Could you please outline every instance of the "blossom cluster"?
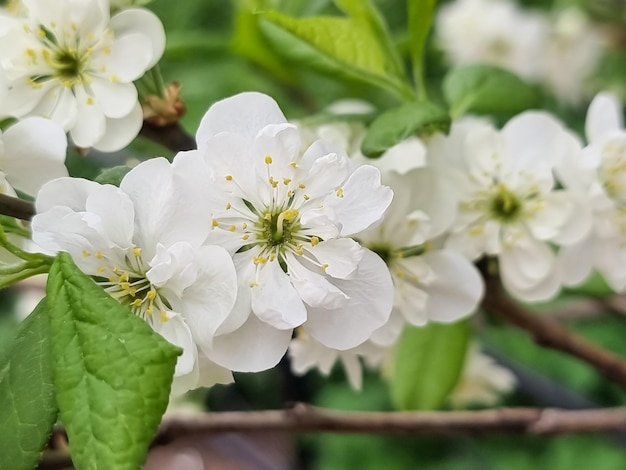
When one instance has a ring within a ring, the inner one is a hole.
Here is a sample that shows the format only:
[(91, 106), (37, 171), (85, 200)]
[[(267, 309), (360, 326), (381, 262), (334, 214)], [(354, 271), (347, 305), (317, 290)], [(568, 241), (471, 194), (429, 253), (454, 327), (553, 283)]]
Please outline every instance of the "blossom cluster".
[[(0, 136), (0, 190), (14, 196), (18, 190), (36, 197), (37, 214), (32, 221), (32, 238), (42, 250), (69, 253), (78, 267), (161, 336), (184, 350), (175, 370), (174, 393), (232, 380), (232, 372), (254, 372), (272, 368), (288, 353), (293, 370), (301, 374), (314, 367), (327, 374), (335, 362), (342, 361), (352, 387), (361, 387), (361, 359), (374, 368), (385, 362), (406, 327), (421, 327), (431, 322), (454, 323), (475, 313), (484, 295), (484, 281), (476, 262), (496, 268), (508, 293), (524, 302), (546, 301), (564, 286), (580, 285), (596, 269), (618, 293), (626, 289), (626, 136), (619, 102), (609, 93), (599, 93), (588, 108), (585, 143), (550, 113), (530, 110), (514, 117), (500, 129), (488, 121), (467, 115), (453, 122), (449, 132), (410, 138), (387, 150), (380, 159), (368, 160), (359, 152), (366, 127), (353, 121), (312, 126), (288, 121), (275, 101), (262, 93), (247, 92), (216, 102), (205, 114), (196, 133), (197, 149), (178, 153), (171, 161), (157, 157), (140, 163), (126, 174), (119, 187), (68, 176), (64, 164), (68, 135), (75, 146), (111, 151), (125, 147), (139, 132), (143, 116), (134, 82), (157, 63), (165, 47), (162, 23), (149, 11), (116, 2), (114, 12), (107, 0), (81, 0), (53, 3), (42, 0), (23, 0), (0, 12), (0, 117), (15, 121)], [(500, 2), (491, 11), (498, 26), (504, 16), (525, 36), (540, 27), (528, 18), (517, 22), (515, 9)], [(515, 43), (499, 44), (512, 63), (536, 66)], [(490, 400), (493, 389), (510, 387), (514, 379), (502, 372), (497, 384), (478, 380), (482, 395)], [(369, 113), (370, 105), (344, 101), (330, 112)], [(465, 30), (446, 24), (455, 5), (442, 9), (440, 33)], [(478, 50), (459, 53), (459, 62), (485, 59)], [(471, 376), (480, 365), (491, 362), (480, 359), (468, 363)], [(488, 0), (458, 2), (476, 6)], [(485, 39), (491, 52), (497, 39)], [(535, 78), (536, 70), (518, 71)]]
[(437, 17), (436, 32), (438, 41), (452, 65), (487, 63), (497, 65), (512, 71), (529, 80), (543, 83), (558, 99), (570, 104), (580, 104), (589, 94), (587, 83), (599, 61), (606, 45), (600, 28), (595, 26), (582, 10), (572, 7), (560, 10), (549, 16), (544, 13), (523, 9), (513, 0), (456, 0), (441, 7)]

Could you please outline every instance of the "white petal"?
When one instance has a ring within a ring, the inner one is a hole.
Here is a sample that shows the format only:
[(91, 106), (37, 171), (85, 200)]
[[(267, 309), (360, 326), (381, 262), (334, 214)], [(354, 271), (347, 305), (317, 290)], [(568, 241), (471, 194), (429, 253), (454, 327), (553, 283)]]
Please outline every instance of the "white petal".
[(586, 135), (589, 142), (594, 143), (600, 141), (603, 135), (624, 128), (621, 106), (618, 98), (612, 94), (607, 92), (603, 92), (596, 95), (588, 108), (585, 126)]
[(365, 165), (360, 167), (351, 175), (343, 186), (341, 193), (331, 195), (326, 200), (334, 209), (338, 219), (342, 225), (341, 236), (348, 236), (365, 230), (380, 220), (392, 201), (393, 192), (390, 188), (381, 185), (380, 171), (373, 166)]
[(106, 119), (98, 103), (90, 96), (86, 92), (83, 87), (76, 87), (76, 93), (77, 119), (75, 124), (70, 130), (70, 135), (74, 143), (79, 147), (86, 148), (90, 148), (104, 135), (106, 127)]
[(305, 267), (300, 263), (299, 258), (289, 253), (286, 260), (293, 285), (301, 299), (309, 306), (328, 308), (339, 308), (343, 306), (347, 303), (348, 297), (322, 275), (312, 271), (309, 267)]
[(262, 128), (270, 124), (279, 124), (287, 121), (277, 104), (271, 97), (257, 92), (245, 92), (217, 102), (211, 106), (202, 119), (196, 137), (199, 147), (203, 146), (206, 141), (221, 132), (229, 132), (241, 134), (242, 139), (251, 142)]
[(275, 366), (285, 354), (291, 340), (292, 330), (279, 330), (261, 321), (254, 315), (250, 316), (243, 326), (232, 333), (215, 337), (212, 350), (207, 352), (208, 357), (219, 365), (234, 371), (247, 372), (256, 372), (269, 369)]
[(78, 178), (63, 177), (51, 181), (43, 185), (37, 196), (35, 204), (37, 212), (41, 213), (49, 210), (55, 206), (66, 206), (74, 211), (84, 211), (86, 202), (88, 196), (99, 188), (99, 184), (89, 180)]
[(67, 176), (67, 170), (64, 164), (67, 146), (67, 141), (64, 130), (57, 124), (41, 118), (34, 117), (24, 119), (7, 129), (3, 136), (5, 156), (2, 160), (2, 168), (12, 185), (19, 190), (35, 195), (44, 183), (55, 178)]
[(426, 253), (422, 256), (435, 273), (436, 279), (424, 288), (428, 292), (427, 307), (429, 320), (446, 323), (456, 321), (471, 314), (477, 309), (478, 305), (484, 294), (484, 284), (480, 274), (474, 265), (461, 255), (450, 250), (441, 250)]
[(293, 286), (289, 277), (282, 269), (278, 261), (265, 263), (259, 270), (257, 285), (251, 288), (251, 300), (252, 310), (257, 317), (275, 328), (284, 329), (294, 328), (302, 324), (307, 319), (307, 312), (302, 300)]
[(507, 285), (517, 286), (518, 289), (524, 289), (529, 288), (544, 281), (549, 274), (554, 268), (556, 261), (555, 256), (549, 246), (545, 243), (526, 236), (516, 240), (512, 246), (504, 249), (499, 256), (500, 270), (502, 277), (507, 279)]
[(375, 330), (381, 327), (388, 319), (391, 312), (393, 301), (393, 286), (390, 274), (384, 262), (375, 254), (368, 250), (364, 250), (364, 254), (356, 275), (350, 280), (331, 280), (339, 289), (350, 297), (348, 304), (344, 307), (337, 309), (309, 308), (308, 318), (305, 324), (306, 330), (317, 340), (328, 347), (343, 350), (349, 349), (360, 344), (369, 338)]
[(197, 350), (192, 338), (191, 332), (189, 328), (185, 323), (181, 316), (176, 313), (168, 320), (164, 322), (155, 319), (153, 326), (155, 330), (169, 342), (183, 349), (182, 355), (178, 357), (175, 372), (175, 376), (184, 375), (189, 373), (193, 370), (197, 357)]
[(129, 83), (141, 77), (146, 70), (148, 69), (153, 57), (151, 44), (149, 38), (139, 33), (131, 33), (121, 37), (117, 37), (105, 53), (96, 49), (93, 60), (96, 67), (105, 68), (105, 72), (99, 75), (113, 82)]
[(319, 243), (315, 246), (307, 247), (306, 250), (315, 256), (321, 265), (325, 266), (324, 272), (331, 277), (342, 279), (350, 279), (353, 274), (356, 270), (363, 256), (364, 249), (358, 243), (351, 239), (347, 238), (333, 239)]
[(237, 277), (231, 256), (221, 247), (213, 246), (205, 246), (196, 251), (196, 259), (195, 264), (198, 269), (197, 278), (193, 284), (184, 291), (181, 304), (184, 308), (183, 314), (195, 340), (201, 350), (212, 345), (213, 337), (232, 311), (237, 295)]
[(552, 268), (547, 274), (545, 278), (540, 282), (530, 285), (523, 286), (510, 282), (510, 279), (501, 271), (503, 284), (509, 293), (521, 300), (527, 302), (541, 302), (549, 300), (556, 296), (560, 289), (561, 285), (561, 280), (558, 263), (553, 263)]
[(588, 278), (592, 271), (593, 265), (592, 257), (593, 253), (592, 244), (591, 240), (585, 239), (573, 245), (561, 247), (558, 254), (557, 260), (559, 264), (563, 284), (567, 286), (576, 286), (581, 284)]
[(96, 76), (93, 76), (90, 86), (97, 101), (97, 104), (101, 109), (105, 116), (116, 119), (122, 118), (129, 114), (136, 105), (138, 98), (137, 90), (133, 83), (114, 83)]
[(548, 113), (535, 111), (527, 111), (510, 120), (501, 131), (507, 142), (511, 157), (511, 163), (517, 168), (531, 168), (539, 164), (553, 165), (558, 160), (565, 147), (565, 132), (562, 124)]
[(137, 102), (131, 112), (127, 115), (118, 119), (106, 118), (106, 129), (104, 135), (98, 141), (93, 144), (94, 148), (103, 152), (113, 152), (121, 149), (128, 145), (139, 133), (143, 122), (143, 113), (140, 104)]
[(165, 32), (162, 24), (160, 20), (155, 14), (148, 10), (131, 8), (123, 11), (112, 17), (109, 26), (115, 33), (117, 37), (134, 33), (139, 33), (149, 39), (152, 54), (151, 58), (147, 64), (146, 69), (153, 67), (160, 59), (163, 54), (165, 47)]
[(134, 168), (123, 178), (120, 187), (132, 200), (135, 208), (137, 229), (136, 234), (136, 243), (144, 250), (147, 258), (154, 256), (154, 248), (158, 242), (168, 247), (178, 241), (186, 241), (195, 246), (201, 245), (208, 231), (208, 220), (201, 216), (204, 208), (191, 199), (192, 195), (187, 194), (184, 187), (185, 182), (179, 174), (174, 173), (172, 166), (165, 158), (154, 158), (141, 163)]

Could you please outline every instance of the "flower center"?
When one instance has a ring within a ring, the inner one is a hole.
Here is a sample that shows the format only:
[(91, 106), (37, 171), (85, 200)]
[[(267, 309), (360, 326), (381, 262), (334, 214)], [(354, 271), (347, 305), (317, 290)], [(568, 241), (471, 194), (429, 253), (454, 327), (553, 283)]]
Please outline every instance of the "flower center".
[(612, 140), (604, 146), (602, 158), (603, 162), (600, 168), (600, 178), (607, 193), (610, 197), (620, 203), (626, 202), (626, 138)]
[(518, 197), (503, 184), (499, 184), (495, 193), (489, 202), (489, 210), (492, 216), (495, 218), (505, 222), (510, 222), (518, 219), (522, 212), (522, 203)]
[(86, 55), (80, 56), (76, 50), (61, 49), (57, 51), (51, 64), (55, 67), (56, 74), (61, 80), (66, 81), (79, 80), (84, 72), (86, 63)]
[(297, 219), (300, 212), (296, 209), (289, 209), (276, 213), (267, 213), (259, 223), (259, 226), (269, 246), (279, 246), (291, 243), (293, 238), (292, 233), (296, 232), (300, 227)]
[[(97, 269), (104, 276), (108, 275), (108, 281), (98, 282), (104, 287), (105, 291), (123, 305), (129, 307), (131, 311), (151, 324), (155, 321), (155, 315), (162, 323), (170, 320), (166, 311), (172, 309), (167, 301), (160, 295), (158, 289), (152, 285), (145, 275), (146, 270), (141, 259), (141, 248), (134, 248), (131, 256), (126, 256), (127, 264), (125, 269), (115, 266), (111, 268), (103, 265)], [(101, 259), (102, 255), (99, 252), (95, 254), (96, 258)], [(92, 256), (91, 253), (84, 251), (83, 256)]]

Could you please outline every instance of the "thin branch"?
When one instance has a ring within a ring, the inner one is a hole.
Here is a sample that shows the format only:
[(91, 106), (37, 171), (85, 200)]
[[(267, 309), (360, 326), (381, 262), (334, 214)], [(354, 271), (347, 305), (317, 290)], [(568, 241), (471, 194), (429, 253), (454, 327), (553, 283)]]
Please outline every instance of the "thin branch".
[(496, 432), (539, 434), (555, 434), (604, 431), (626, 430), (626, 407), (575, 411), (558, 409), (516, 408), (505, 408), (474, 411), (363, 412), (326, 410), (298, 402), (290, 409), (246, 412), (216, 412), (197, 415), (165, 418), (158, 432), (157, 441), (166, 442), (186, 434), (230, 432), (277, 431), (296, 433), (321, 432), (376, 434), (450, 435)]
[(177, 123), (164, 126), (157, 126), (148, 122), (144, 121), (140, 134), (144, 137), (157, 143), (174, 152), (190, 150), (196, 149), (196, 142), (194, 137), (186, 133), (186, 131)]
[(530, 312), (507, 296), (497, 278), (487, 277), (487, 291), (482, 304), (489, 312), (529, 332), (537, 344), (569, 354), (585, 362), (593, 367), (606, 378), (619, 384), (626, 389), (626, 360), (609, 351), (595, 345), (579, 335), (572, 332), (553, 319)]
[(14, 197), (3, 194), (0, 194), (0, 214), (28, 221), (32, 219), (36, 212), (33, 203)]

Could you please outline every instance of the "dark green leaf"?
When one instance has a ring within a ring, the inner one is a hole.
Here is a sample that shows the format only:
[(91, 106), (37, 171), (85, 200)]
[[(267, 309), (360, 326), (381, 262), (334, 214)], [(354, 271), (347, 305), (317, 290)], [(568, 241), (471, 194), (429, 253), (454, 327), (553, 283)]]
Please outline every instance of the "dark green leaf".
[(452, 70), (445, 78), (443, 84), (443, 90), (445, 97), (451, 108), (451, 116), (457, 117), (469, 111), (487, 114), (515, 114), (538, 105), (538, 94), (535, 88), (525, 82), (516, 75), (498, 67), (487, 65), (471, 65)]
[(43, 300), (21, 324), (16, 338), (0, 365), (0, 469), (12, 470), (31, 469), (35, 467), (48, 440), (57, 416), (57, 410), (54, 393), (50, 360), (50, 332), (45, 300)]
[(125, 165), (120, 165), (111, 168), (103, 169), (100, 173), (96, 178), (95, 181), (101, 184), (110, 184), (119, 187), (120, 184), (125, 175), (130, 171), (129, 167)]
[(50, 320), (53, 378), (61, 419), (68, 433), (73, 460), (77, 469), (137, 469), (144, 462), (147, 450), (167, 405), (177, 356), (181, 352), (154, 332), (148, 324), (112, 298), (76, 267), (68, 254), (61, 253), (51, 268), (47, 289)]
[(436, 131), (448, 132), (450, 124), (450, 118), (445, 110), (429, 102), (411, 102), (383, 113), (372, 123), (362, 144), (362, 152), (367, 156), (373, 158), (379, 157), (390, 147), (413, 135), (422, 134), (429, 134)]
[(391, 381), (391, 393), (394, 404), (398, 409), (417, 410), (435, 409), (441, 406), (458, 381), (462, 371), (470, 335), (469, 324), (467, 320), (451, 324), (440, 324), (432, 323), (420, 328), (406, 327), (396, 347), (393, 375)]

